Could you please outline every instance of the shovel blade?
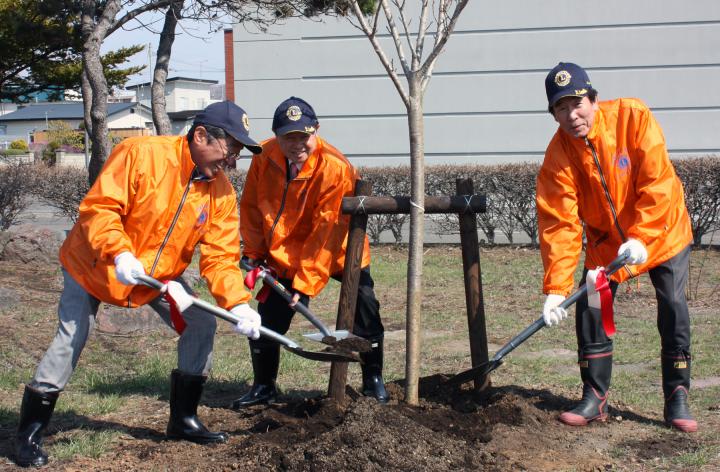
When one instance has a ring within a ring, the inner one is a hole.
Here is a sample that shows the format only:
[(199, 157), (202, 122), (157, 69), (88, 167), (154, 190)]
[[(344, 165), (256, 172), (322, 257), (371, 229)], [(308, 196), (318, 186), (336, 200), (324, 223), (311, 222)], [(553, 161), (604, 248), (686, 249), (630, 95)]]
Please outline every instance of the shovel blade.
[(316, 361), (327, 362), (360, 362), (360, 358), (356, 353), (350, 352), (316, 351), (306, 351), (300, 348), (282, 346), (287, 350), (301, 357)]
[(484, 377), (497, 368), (502, 364), (502, 360), (490, 360), (489, 362), (481, 364), (472, 368), (459, 373), (449, 379), (444, 383), (447, 385), (460, 385), (464, 383), (475, 379)]
[(330, 332), (330, 336), (324, 336), (322, 332), (305, 334), (303, 336), (308, 339), (326, 344), (344, 350), (363, 352), (367, 352), (372, 349), (372, 345), (368, 340), (355, 335), (346, 330), (335, 330)]

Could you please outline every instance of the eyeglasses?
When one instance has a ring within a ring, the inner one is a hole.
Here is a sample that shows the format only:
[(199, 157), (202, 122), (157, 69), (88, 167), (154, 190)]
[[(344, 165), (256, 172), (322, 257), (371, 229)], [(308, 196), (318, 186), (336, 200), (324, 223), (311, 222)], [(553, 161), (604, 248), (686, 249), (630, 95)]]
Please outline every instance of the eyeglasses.
[(241, 150), (243, 149), (243, 145), (237, 141), (233, 140), (233, 148), (237, 150), (231, 151), (228, 146), (227, 140), (216, 139), (223, 153), (226, 160), (237, 160), (241, 157), (239, 155)]

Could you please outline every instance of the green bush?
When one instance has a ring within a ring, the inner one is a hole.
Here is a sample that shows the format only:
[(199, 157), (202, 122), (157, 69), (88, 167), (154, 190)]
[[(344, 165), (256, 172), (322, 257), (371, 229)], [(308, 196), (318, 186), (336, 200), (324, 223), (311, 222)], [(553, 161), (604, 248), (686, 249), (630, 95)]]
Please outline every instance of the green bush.
[(4, 150), (0, 150), (0, 156), (10, 156), (23, 155), (28, 154), (29, 150), (24, 150), (18, 149), (11, 148)]
[(12, 141), (10, 145), (9, 144), (9, 149), (17, 150), (21, 150), (22, 151), (27, 152), (29, 149), (28, 145), (25, 140), (21, 139), (17, 139), (19, 140)]

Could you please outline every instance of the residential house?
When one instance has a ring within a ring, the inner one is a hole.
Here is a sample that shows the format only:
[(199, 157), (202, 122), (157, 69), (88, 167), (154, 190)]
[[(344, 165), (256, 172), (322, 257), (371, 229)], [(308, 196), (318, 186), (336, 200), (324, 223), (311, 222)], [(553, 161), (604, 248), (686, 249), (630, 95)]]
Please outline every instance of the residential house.
[[(81, 129), (84, 115), (83, 102), (45, 102), (43, 103), (32, 103), (19, 107), (16, 111), (0, 116), (0, 141), (12, 141), (16, 139), (23, 139), (29, 143), (35, 141), (46, 141), (45, 133), (48, 129), (51, 121), (62, 121), (68, 123), (73, 129)], [(138, 103), (108, 103), (108, 129), (115, 135), (124, 136), (152, 134), (153, 125), (150, 109)]]

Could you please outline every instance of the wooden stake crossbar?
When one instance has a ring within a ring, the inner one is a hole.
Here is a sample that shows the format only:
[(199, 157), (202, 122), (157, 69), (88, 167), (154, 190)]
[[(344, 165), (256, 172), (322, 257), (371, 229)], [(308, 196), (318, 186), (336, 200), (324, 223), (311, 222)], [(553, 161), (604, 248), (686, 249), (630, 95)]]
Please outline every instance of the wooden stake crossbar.
[[(410, 197), (404, 196), (381, 196), (369, 197), (355, 196), (357, 197), (344, 197), (342, 204), (342, 213), (347, 214), (409, 214), (412, 203)], [(424, 213), (428, 214), (467, 213), (484, 213), (486, 209), (486, 196), (469, 194), (467, 195), (443, 196), (425, 196)]]
[[(472, 367), (488, 361), (488, 353), (477, 229), (476, 213), (486, 212), (486, 197), (474, 193), (472, 179), (457, 179), (456, 184), (458, 195), (452, 196), (433, 197), (427, 196), (424, 203), (424, 212), (434, 214), (459, 213), (462, 255)], [(357, 180), (355, 197), (344, 197), (342, 204), (342, 214), (352, 214), (350, 225), (338, 310), (337, 329), (352, 329), (356, 305), (357, 294), (368, 215), (373, 214), (408, 214), (412, 205), (410, 197), (400, 196), (370, 196), (372, 187), (369, 182)], [(347, 372), (347, 363), (332, 363), (328, 391), (329, 397), (344, 403)], [(481, 390), (489, 384), (487, 378), (476, 378), (474, 385), (476, 390)], [(411, 372), (412, 377), (419, 377), (419, 372)]]

